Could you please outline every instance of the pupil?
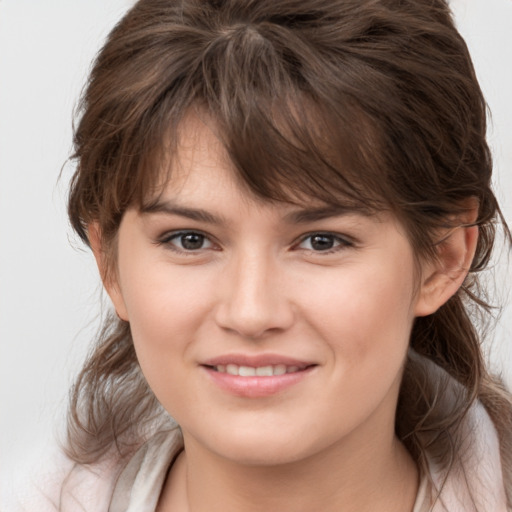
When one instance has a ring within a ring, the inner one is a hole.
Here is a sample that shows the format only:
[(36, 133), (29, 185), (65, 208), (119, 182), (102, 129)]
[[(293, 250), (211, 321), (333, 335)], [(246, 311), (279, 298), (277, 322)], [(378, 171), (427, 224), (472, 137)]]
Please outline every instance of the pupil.
[(204, 236), (199, 234), (190, 233), (181, 236), (181, 241), (182, 245), (185, 249), (192, 250), (200, 249), (203, 246)]
[(333, 238), (329, 236), (325, 235), (316, 235), (312, 237), (311, 244), (313, 248), (313, 249), (321, 251), (323, 250), (327, 250), (332, 248), (334, 244)]

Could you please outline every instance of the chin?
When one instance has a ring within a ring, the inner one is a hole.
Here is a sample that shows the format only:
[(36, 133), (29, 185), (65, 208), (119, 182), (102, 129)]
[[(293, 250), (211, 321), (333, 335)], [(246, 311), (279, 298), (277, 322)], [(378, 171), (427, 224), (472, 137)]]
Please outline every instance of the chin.
[(303, 430), (299, 432), (292, 429), (285, 429), (274, 427), (266, 432), (260, 428), (248, 429), (226, 429), (220, 434), (210, 438), (210, 442), (205, 444), (207, 448), (218, 456), (236, 463), (249, 466), (274, 466), (290, 464), (303, 460), (326, 448), (325, 440), (313, 439), (308, 439)]
[(298, 448), (295, 446), (277, 446), (276, 443), (270, 442), (266, 445), (259, 443), (256, 445), (247, 445), (242, 446), (238, 445), (235, 448), (223, 450), (219, 455), (240, 465), (265, 467), (274, 466), (281, 466), (298, 462), (303, 460), (310, 455), (303, 447)]

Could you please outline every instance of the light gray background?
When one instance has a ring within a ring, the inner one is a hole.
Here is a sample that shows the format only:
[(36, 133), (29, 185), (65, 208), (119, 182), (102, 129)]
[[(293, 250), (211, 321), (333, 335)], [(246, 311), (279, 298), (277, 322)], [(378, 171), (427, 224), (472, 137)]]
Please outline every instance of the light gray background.
[[(61, 181), (57, 183), (58, 175), (70, 151), (72, 110), (84, 81), (92, 58), (111, 27), (132, 2), (127, 0), (0, 0), (0, 458), (0, 481), (6, 486), (13, 473), (43, 445), (51, 443), (55, 431), (63, 422), (66, 393), (98, 324), (100, 288), (92, 257), (72, 238), (65, 214), (65, 195), (71, 167), (65, 165)], [(512, 0), (452, 0), (459, 27), (470, 47), (481, 83), (493, 114), (489, 135), (496, 163), (496, 185), (508, 222), (512, 223)], [(492, 355), (493, 363), (512, 386), (512, 308), (509, 299), (496, 332)], [(496, 266), (499, 302), (507, 294), (504, 284), (511, 282), (511, 264), (505, 256)]]

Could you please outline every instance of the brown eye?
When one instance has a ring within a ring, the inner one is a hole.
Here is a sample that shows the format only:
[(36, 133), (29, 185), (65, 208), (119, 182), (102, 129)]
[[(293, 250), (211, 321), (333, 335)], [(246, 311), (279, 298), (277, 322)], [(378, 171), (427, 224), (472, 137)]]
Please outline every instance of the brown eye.
[(310, 244), (313, 250), (320, 251), (331, 249), (335, 246), (335, 240), (333, 236), (329, 235), (315, 235), (311, 237)]
[(203, 248), (203, 246), (205, 239), (203, 235), (196, 233), (188, 233), (180, 236), (179, 239), (182, 248), (188, 250), (197, 250)]
[(207, 236), (201, 233), (192, 231), (188, 232), (179, 232), (171, 233), (162, 240), (162, 243), (168, 246), (175, 251), (188, 252), (200, 251), (200, 250), (212, 248), (213, 245)]
[(337, 235), (329, 233), (313, 233), (303, 238), (301, 242), (297, 247), (311, 251), (318, 252), (336, 251), (337, 250), (352, 245), (350, 242)]

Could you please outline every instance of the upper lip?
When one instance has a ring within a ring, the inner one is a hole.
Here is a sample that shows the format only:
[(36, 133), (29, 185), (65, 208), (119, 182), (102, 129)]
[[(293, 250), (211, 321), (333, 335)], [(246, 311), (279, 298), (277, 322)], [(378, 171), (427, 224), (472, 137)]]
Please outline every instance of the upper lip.
[(283, 355), (273, 354), (247, 355), (246, 354), (226, 354), (208, 359), (201, 363), (204, 366), (215, 366), (233, 364), (240, 366), (257, 367), (281, 365), (290, 366), (296, 366), (299, 368), (304, 368), (316, 364), (310, 361), (306, 361)]

